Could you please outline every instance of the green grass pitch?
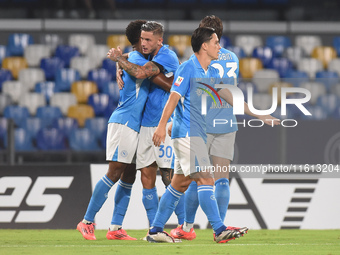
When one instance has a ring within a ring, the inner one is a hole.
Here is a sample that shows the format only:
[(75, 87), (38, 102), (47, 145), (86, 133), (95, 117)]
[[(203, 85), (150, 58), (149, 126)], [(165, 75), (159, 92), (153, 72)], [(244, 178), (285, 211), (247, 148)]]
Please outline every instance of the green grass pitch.
[[(196, 230), (197, 238), (192, 241), (184, 241), (181, 243), (170, 244), (166, 243), (160, 244), (153, 244), (141, 240), (135, 241), (123, 241), (107, 240), (105, 236), (107, 231), (99, 230), (95, 232), (97, 239), (96, 241), (91, 241), (85, 240), (77, 230), (14, 230), (0, 229), (0, 255), (27, 254), (61, 254), (65, 255), (72, 254), (131, 254), (140, 255), (144, 254), (153, 255), (160, 254), (162, 255), (173, 254), (240, 254), (244, 255), (251, 254), (269, 254), (273, 255), (280, 254), (324, 254), (328, 255), (332, 254), (340, 254), (340, 230), (251, 230), (243, 237), (229, 242), (225, 244), (217, 244), (213, 242), (212, 230)], [(128, 234), (139, 239), (145, 236), (147, 230), (128, 230)]]

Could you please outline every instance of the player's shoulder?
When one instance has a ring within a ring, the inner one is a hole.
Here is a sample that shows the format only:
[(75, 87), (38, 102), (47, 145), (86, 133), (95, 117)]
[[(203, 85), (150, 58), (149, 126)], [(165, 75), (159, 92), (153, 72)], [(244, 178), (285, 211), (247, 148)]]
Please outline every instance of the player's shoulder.
[(189, 72), (194, 71), (195, 67), (195, 66), (191, 58), (189, 58), (189, 59), (181, 64), (177, 70), (177, 72), (184, 73), (182, 72), (186, 72), (191, 73)]
[(158, 54), (157, 53), (156, 57), (164, 57), (168, 59), (172, 59), (178, 61), (178, 60), (177, 56), (175, 52), (169, 48), (169, 45), (163, 45), (160, 50)]
[(224, 48), (221, 48), (220, 51), (219, 55), (219, 59), (218, 60), (235, 61), (239, 61), (239, 60), (236, 54), (233, 52)]
[(146, 59), (143, 55), (143, 54), (137, 51), (133, 51), (129, 53), (128, 59), (129, 61), (138, 60), (146, 60)]

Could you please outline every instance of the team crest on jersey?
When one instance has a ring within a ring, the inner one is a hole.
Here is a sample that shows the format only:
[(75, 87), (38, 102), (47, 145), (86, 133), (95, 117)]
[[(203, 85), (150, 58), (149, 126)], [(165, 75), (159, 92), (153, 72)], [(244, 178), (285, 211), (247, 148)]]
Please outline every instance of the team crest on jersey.
[(180, 86), (180, 85), (184, 79), (183, 77), (179, 76), (178, 77), (175, 83), (174, 84), (174, 85), (179, 86)]

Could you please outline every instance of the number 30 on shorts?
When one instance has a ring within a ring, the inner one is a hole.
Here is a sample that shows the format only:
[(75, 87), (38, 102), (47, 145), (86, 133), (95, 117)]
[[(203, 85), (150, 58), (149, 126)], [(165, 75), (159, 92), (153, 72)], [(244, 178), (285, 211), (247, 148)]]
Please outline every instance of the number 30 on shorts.
[(159, 159), (160, 158), (161, 158), (165, 156), (168, 158), (171, 158), (172, 156), (172, 147), (170, 146), (166, 146), (168, 147), (164, 148), (164, 145), (160, 145), (159, 151), (160, 151)]

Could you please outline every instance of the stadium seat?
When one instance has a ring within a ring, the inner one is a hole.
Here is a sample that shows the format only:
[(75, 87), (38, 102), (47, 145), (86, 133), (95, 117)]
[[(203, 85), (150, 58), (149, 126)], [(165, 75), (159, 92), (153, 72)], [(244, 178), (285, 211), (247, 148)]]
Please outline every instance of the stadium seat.
[(35, 93), (33, 92), (31, 93), (27, 93), (23, 94), (19, 102), (19, 105), (22, 106), (27, 107), (27, 108), (29, 111), (30, 115), (34, 116), (36, 113), (38, 107), (42, 107), (46, 105), (46, 103), (45, 96), (39, 93)]
[(253, 90), (253, 94), (258, 93), (258, 90), (255, 84), (255, 83), (247, 81), (241, 81), (237, 86), (238, 88), (242, 90), (244, 96), (244, 100), (247, 101), (248, 93), (248, 87), (251, 87)]
[(102, 149), (106, 149), (106, 145), (107, 133), (107, 128), (106, 131), (105, 129), (101, 135), (100, 140), (100, 145)]
[(38, 44), (32, 44), (34, 45), (29, 45), (25, 48), (24, 52), (24, 56), (26, 60), (29, 67), (39, 67), (41, 59), (50, 57), (51, 55), (51, 51), (49, 47), (50, 46)]
[(2, 68), (10, 70), (14, 79), (17, 79), (19, 74), (19, 71), (22, 69), (27, 68), (27, 63), (25, 59), (21, 57), (6, 57), (8, 58), (4, 58), (2, 62)]
[(55, 78), (56, 90), (59, 92), (66, 91), (70, 91), (72, 83), (81, 79), (79, 71), (75, 69), (68, 69), (65, 68), (57, 70)]
[(329, 62), (328, 67), (328, 69), (329, 71), (333, 71), (337, 72), (340, 77), (340, 58), (336, 58)]
[(279, 73), (275, 70), (271, 69), (264, 69), (260, 70), (257, 70), (254, 74), (252, 79), (256, 86), (257, 90), (261, 93), (266, 93), (268, 90), (271, 84), (280, 81)]
[(109, 95), (105, 94), (93, 94), (88, 97), (88, 104), (93, 107), (94, 111), (96, 116), (104, 116), (105, 109), (107, 108), (110, 101), (109, 99)]
[(58, 107), (61, 111), (64, 116), (66, 116), (68, 111), (68, 108), (73, 105), (75, 105), (77, 104), (77, 100), (75, 95), (73, 93), (65, 92), (62, 92), (58, 93), (54, 93), (50, 100), (50, 105), (53, 106)]
[(0, 67), (2, 63), (2, 61), (3, 59), (10, 56), (9, 50), (8, 50), (7, 46), (3, 45), (0, 45)]
[(191, 37), (188, 35), (170, 35), (168, 38), (168, 44), (176, 49), (179, 55), (179, 57), (183, 57), (185, 49), (188, 47), (191, 47)]
[(105, 69), (101, 68), (103, 69), (98, 69), (90, 70), (88, 73), (88, 75), (87, 80), (95, 82), (99, 91), (102, 92), (104, 87), (107, 83), (110, 83), (112, 79), (112, 75)]
[[(127, 46), (124, 48), (123, 54), (124, 53), (128, 53), (133, 51), (133, 49), (131, 45)], [(171, 49), (173, 50), (172, 47)]]
[[(253, 95), (253, 105), (256, 110), (269, 110), (271, 107), (273, 103), (272, 96), (268, 94), (260, 93), (258, 93)], [(249, 100), (248, 99), (248, 104), (250, 104)]]
[(97, 85), (93, 82), (89, 81), (75, 81), (71, 86), (71, 92), (76, 96), (78, 104), (79, 103), (87, 103), (88, 97), (92, 94), (97, 93), (98, 91)]
[(71, 34), (69, 37), (69, 42), (68, 40), (70, 46), (74, 46), (77, 47), (82, 55), (87, 55), (88, 51), (95, 43), (95, 39), (94, 35), (90, 34)]
[(263, 47), (259, 46), (259, 47), (254, 48), (252, 55), (253, 58), (257, 58), (261, 60), (264, 67), (267, 68), (271, 62), (273, 57), (273, 53), (271, 48), (269, 47)]
[(326, 111), (328, 115), (333, 115), (333, 114), (336, 110), (336, 109), (340, 107), (340, 98), (336, 95), (326, 94), (328, 95), (322, 95), (318, 97), (316, 105), (320, 106)]
[(17, 81), (5, 81), (3, 84), (2, 90), (3, 94), (6, 94), (10, 96), (12, 101), (12, 103), (17, 104), (20, 100), (21, 96), (25, 93), (27, 93), (27, 89), (21, 82)]
[(334, 37), (333, 40), (333, 46), (335, 49), (337, 53), (337, 56), (340, 57), (340, 37), (338, 36), (336, 37)]
[(90, 118), (86, 119), (85, 124), (85, 128), (87, 128), (96, 139), (99, 140), (102, 134), (107, 128), (108, 120), (105, 118), (101, 117), (97, 117), (95, 118)]
[(315, 77), (316, 72), (324, 70), (323, 69), (322, 63), (318, 60), (313, 58), (302, 58), (298, 63), (297, 68), (299, 71), (303, 71), (308, 73), (310, 79), (313, 80)]
[(315, 81), (323, 83), (326, 87), (327, 91), (330, 92), (332, 86), (336, 84), (340, 81), (339, 79), (339, 75), (334, 71), (320, 71), (316, 73), (316, 77)]
[(1, 117), (0, 118), (0, 150), (5, 148), (5, 142), (7, 135), (7, 130), (8, 122), (7, 118)]
[[(181, 57), (181, 62), (184, 62), (188, 60), (194, 52), (193, 53), (192, 47), (187, 47), (184, 52), (182, 59)], [(171, 47), (174, 52), (175, 52), (177, 56), (179, 55), (176, 49), (172, 47)]]
[(36, 150), (33, 145), (31, 136), (30, 135), (24, 128), (15, 128), (14, 134), (15, 150), (18, 151), (32, 151)]
[(333, 85), (330, 90), (332, 94), (334, 94), (338, 96), (340, 99), (340, 83)]
[(116, 106), (118, 104), (120, 96), (119, 89), (119, 88), (116, 82), (110, 82), (109, 84), (105, 84), (105, 86), (103, 88), (103, 93), (108, 94), (111, 99), (113, 100), (113, 104)]
[(288, 72), (292, 70), (293, 66), (291, 62), (286, 58), (273, 58), (271, 62), (269, 63), (268, 68), (271, 68), (277, 70), (281, 78), (286, 76)]
[(27, 117), (23, 122), (21, 128), (25, 129), (30, 137), (34, 139), (39, 131), (40, 131), (40, 129), (44, 128), (43, 123), (41, 119), (37, 117)]
[(3, 115), (4, 110), (7, 106), (12, 104), (12, 100), (10, 96), (10, 95), (2, 93), (0, 93), (0, 116)]
[(31, 35), (23, 33), (13, 33), (15, 34), (10, 34), (8, 38), (8, 42), (7, 46), (10, 54), (12, 56), (23, 56), (24, 52), (24, 49), (29, 45), (35, 43), (33, 42), (33, 38)]
[(101, 67), (102, 61), (107, 58), (107, 54), (109, 50), (110, 49), (106, 46), (108, 45), (92, 45), (89, 49), (87, 55), (94, 64), (95, 66), (95, 68), (97, 68)]
[(270, 47), (272, 50), (274, 58), (275, 57), (282, 57), (285, 50), (287, 48), (291, 46), (291, 41), (288, 37), (284, 36), (270, 36), (266, 38), (266, 46)]
[(87, 57), (75, 57), (71, 59), (70, 67), (79, 71), (81, 78), (82, 78), (86, 79), (89, 71), (95, 68), (95, 66), (93, 62), (91, 62), (91, 59)]
[(307, 115), (301, 114), (301, 119), (308, 120), (318, 120), (318, 121), (327, 119), (328, 117), (327, 111), (322, 107), (318, 105), (314, 105), (312, 106), (306, 106), (306, 109), (313, 115)]
[(113, 48), (117, 48), (119, 45), (123, 52), (125, 47), (130, 45), (130, 44), (125, 34), (117, 34), (115, 35), (109, 35), (107, 38), (107, 43), (106, 43), (109, 49)]
[(294, 47), (288, 47), (285, 51), (283, 55), (285, 57), (291, 61), (293, 63), (294, 67), (297, 67), (299, 61), (307, 56), (303, 49), (302, 48), (297, 46), (292, 46)]
[(247, 56), (251, 56), (252, 53), (254, 49), (255, 48), (263, 45), (261, 37), (256, 35), (237, 35), (235, 38), (235, 46), (238, 46), (242, 48)]
[(302, 48), (305, 52), (307, 56), (311, 56), (311, 54), (314, 48), (322, 45), (322, 42), (320, 36), (305, 35), (295, 36), (295, 45)]
[(55, 120), (54, 121), (52, 125), (54, 127), (62, 131), (66, 137), (70, 137), (69, 136), (71, 132), (71, 131), (78, 128), (78, 123), (76, 119), (67, 117), (62, 117), (64, 118), (59, 118)]
[(294, 70), (290, 70), (283, 79), (283, 81), (293, 84), (296, 88), (297, 87), (303, 82), (307, 82), (309, 81), (309, 77), (307, 72)]
[(62, 117), (62, 113), (59, 107), (53, 106), (42, 106), (37, 108), (36, 116), (42, 120), (42, 125), (45, 127), (51, 127), (55, 119), (61, 118)]
[(8, 81), (12, 79), (12, 76), (11, 71), (4, 69), (0, 69), (0, 93), (2, 89), (2, 86), (3, 82)]
[(116, 62), (113, 61), (109, 59), (104, 59), (102, 62), (102, 69), (105, 69), (111, 76), (113, 81), (114, 80), (115, 82), (116, 78)]
[(25, 107), (10, 105), (4, 109), (4, 117), (6, 117), (8, 119), (13, 119), (14, 123), (18, 126), (21, 126), (24, 120), (29, 117), (29, 112), (27, 108)]
[(273, 95), (273, 88), (277, 88), (277, 97), (278, 101), (277, 101), (279, 105), (281, 102), (281, 89), (284, 88), (293, 87), (293, 85), (291, 83), (278, 81), (279, 82), (273, 82), (275, 83), (271, 84), (268, 90), (268, 94)]
[(232, 46), (231, 42), (229, 38), (230, 37), (224, 36), (223, 35), (220, 39), (220, 44), (222, 48), (226, 48)]
[(87, 118), (91, 118), (95, 117), (94, 111), (92, 107), (88, 105), (74, 105), (69, 107), (67, 115), (69, 117), (74, 118), (78, 121), (78, 125), (81, 127), (83, 127)]
[(107, 107), (104, 111), (104, 117), (108, 119), (109, 119), (113, 112), (117, 107), (117, 103), (115, 102), (114, 101), (111, 97), (109, 100), (109, 102)]
[(70, 62), (72, 58), (80, 55), (79, 49), (76, 47), (74, 46), (60, 45), (56, 47), (55, 56), (59, 58), (65, 63), (65, 67), (67, 67), (67, 69), (70, 65)]
[(42, 82), (38, 82), (35, 87), (35, 89), (34, 91), (43, 95), (44, 95), (47, 105), (48, 103), (49, 105), (50, 99), (52, 96), (56, 92), (55, 82), (51, 81), (46, 81)]
[(259, 70), (263, 69), (263, 67), (262, 63), (259, 59), (255, 58), (242, 58), (244, 59), (240, 59), (239, 62), (240, 67), (239, 71), (242, 76), (242, 78), (249, 79), (247, 78), (252, 78), (254, 74), (257, 70)]
[(319, 47), (315, 47), (312, 52), (312, 57), (317, 59), (320, 60), (323, 65), (324, 68), (326, 69), (328, 66), (328, 64), (331, 60), (336, 58), (337, 56), (335, 49), (333, 47), (321, 46), (317, 46)]
[(19, 74), (18, 81), (20, 81), (26, 89), (26, 91), (34, 90), (36, 83), (39, 82), (45, 81), (45, 73), (39, 68), (28, 68), (20, 70)]
[(67, 140), (65, 136), (62, 131), (55, 128), (42, 128), (38, 133), (36, 138), (37, 142), (37, 145), (38, 149), (47, 151), (50, 150), (63, 150), (67, 149)]
[(326, 94), (326, 90), (325, 86), (321, 83), (317, 82), (306, 82), (300, 84), (300, 87), (307, 89), (311, 94), (310, 104), (315, 105), (316, 102), (318, 97)]
[(57, 34), (42, 34), (40, 37), (40, 43), (49, 47), (51, 53), (54, 53), (57, 46), (63, 44), (63, 40), (61, 36)]
[(243, 49), (241, 48), (243, 47), (235, 46), (230, 46), (226, 48), (228, 50), (236, 54), (236, 55), (239, 59), (247, 57), (246, 56), (246, 55)]
[(77, 129), (72, 131), (70, 135), (69, 140), (70, 147), (72, 150), (79, 151), (96, 151), (100, 150), (98, 143), (90, 130), (86, 128), (80, 128), (82, 129)]
[(45, 74), (46, 80), (54, 80), (55, 78), (56, 72), (60, 69), (64, 68), (65, 64), (60, 58), (56, 57), (51, 57), (53, 58), (44, 58), (41, 60), (40, 67), (44, 72)]

